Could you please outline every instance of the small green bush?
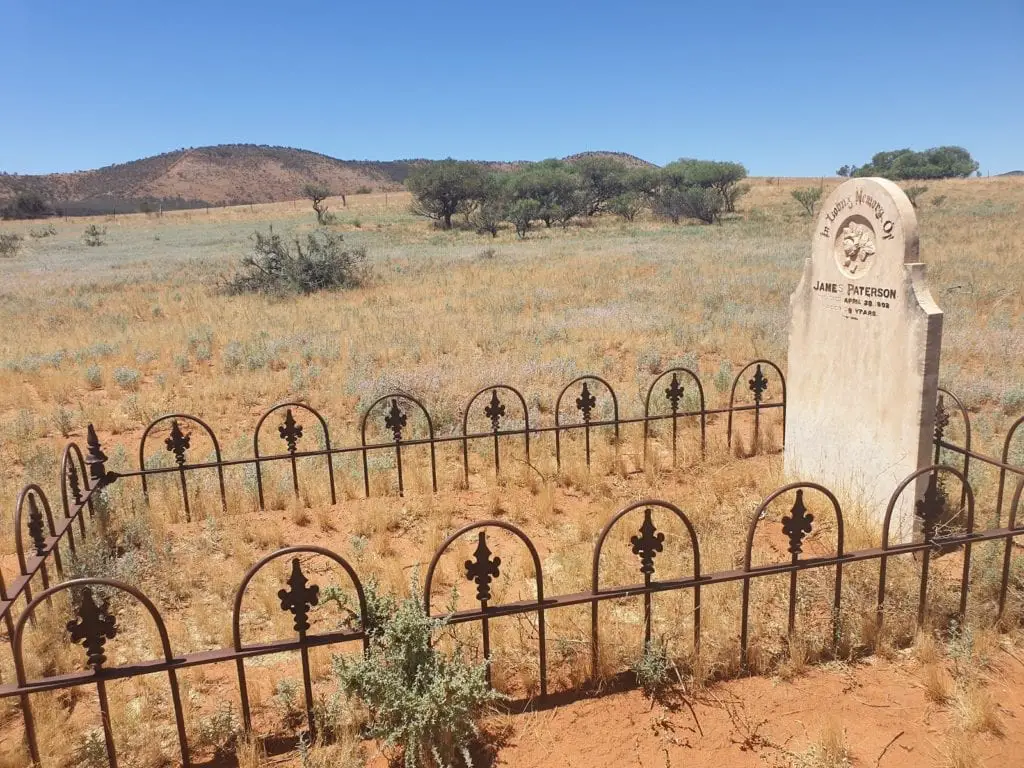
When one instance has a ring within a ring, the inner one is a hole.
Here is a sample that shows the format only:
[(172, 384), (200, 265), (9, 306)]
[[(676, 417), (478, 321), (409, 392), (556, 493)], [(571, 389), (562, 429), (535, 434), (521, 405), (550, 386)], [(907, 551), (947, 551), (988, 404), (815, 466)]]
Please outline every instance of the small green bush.
[(636, 676), (637, 682), (646, 696), (653, 698), (657, 697), (671, 681), (671, 673), (674, 669), (663, 644), (655, 640), (645, 645), (642, 655), (632, 664), (631, 669)]
[(9, 258), (17, 256), (20, 250), (23, 239), (22, 236), (16, 233), (0, 233), (0, 258)]
[(86, 245), (92, 247), (97, 247), (105, 244), (105, 238), (107, 231), (105, 227), (100, 227), (95, 224), (90, 224), (85, 230), (83, 234), (83, 240)]
[(122, 389), (135, 391), (138, 387), (143, 375), (138, 370), (125, 367), (116, 367), (113, 372), (113, 376), (115, 381)]
[(809, 187), (792, 190), (791, 195), (801, 206), (808, 217), (813, 217), (815, 209), (823, 194), (823, 187)]
[(99, 366), (94, 364), (87, 367), (84, 376), (86, 383), (89, 389), (94, 390), (102, 388), (103, 384), (102, 370)]
[(32, 229), (28, 232), (31, 238), (40, 239), (56, 235), (57, 231), (55, 227), (51, 222), (44, 227), (37, 229)]
[(471, 767), (470, 747), (478, 736), (477, 723), (488, 705), (502, 697), (487, 686), (484, 664), (472, 664), (465, 660), (462, 647), (456, 642), (451, 655), (443, 653), (431, 640), (447, 625), (445, 621), (427, 617), (420, 602), (415, 598), (398, 599), (379, 593), (375, 585), (367, 584), (366, 591), (370, 647), (365, 657), (335, 656), (333, 662), (334, 672), (342, 689), (362, 702), (369, 714), (368, 735), (389, 746), (402, 748), (404, 768), (438, 768), (454, 764), (460, 758)]
[(365, 248), (344, 249), (342, 235), (325, 231), (318, 231), (307, 235), (305, 243), (296, 238), (292, 247), (271, 230), (267, 235), (256, 231), (254, 253), (242, 259), (240, 271), (222, 285), (223, 292), (232, 295), (255, 293), (273, 295), (308, 294), (320, 291), (353, 288), (364, 285), (368, 277)]

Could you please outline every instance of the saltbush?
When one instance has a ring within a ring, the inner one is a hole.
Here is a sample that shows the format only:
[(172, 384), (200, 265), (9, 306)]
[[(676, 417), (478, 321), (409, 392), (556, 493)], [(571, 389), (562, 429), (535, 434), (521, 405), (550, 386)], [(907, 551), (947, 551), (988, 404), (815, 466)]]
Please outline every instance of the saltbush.
[(454, 650), (449, 654), (442, 652), (433, 641), (446, 625), (447, 621), (427, 617), (420, 602), (412, 597), (401, 600), (379, 592), (375, 585), (366, 585), (369, 650), (365, 656), (334, 656), (334, 671), (341, 688), (362, 702), (368, 713), (367, 734), (388, 746), (401, 748), (404, 768), (438, 768), (454, 764), (459, 758), (471, 767), (470, 748), (478, 736), (477, 723), (489, 704), (502, 697), (488, 687), (485, 676), (486, 665), (467, 662), (462, 646), (453, 640)]
[(0, 233), (0, 258), (7, 258), (17, 256), (23, 239), (22, 236), (16, 233)]
[(296, 237), (291, 247), (282, 237), (271, 230), (268, 234), (254, 232), (255, 243), (252, 255), (243, 258), (238, 272), (223, 284), (222, 291), (230, 295), (254, 293), (273, 295), (308, 294), (320, 291), (353, 288), (363, 285), (367, 281), (366, 253), (364, 248), (345, 249), (341, 234), (324, 231), (318, 231), (307, 235), (304, 242)]

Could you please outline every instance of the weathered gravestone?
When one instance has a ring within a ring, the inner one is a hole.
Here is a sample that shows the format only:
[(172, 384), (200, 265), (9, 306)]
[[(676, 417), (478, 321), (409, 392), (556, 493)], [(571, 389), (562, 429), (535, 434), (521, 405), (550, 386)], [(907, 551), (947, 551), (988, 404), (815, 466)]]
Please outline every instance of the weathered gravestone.
[[(908, 474), (930, 463), (943, 316), (925, 284), (925, 266), (919, 259), (918, 223), (912, 204), (896, 184), (881, 178), (855, 178), (842, 183), (827, 197), (819, 214), (803, 276), (791, 298), (785, 460), (786, 473), (795, 479), (819, 482), (880, 520), (893, 490)], [(914, 499), (922, 495), (927, 477), (914, 488), (908, 488), (893, 514), (891, 540), (909, 539), (913, 531)]]

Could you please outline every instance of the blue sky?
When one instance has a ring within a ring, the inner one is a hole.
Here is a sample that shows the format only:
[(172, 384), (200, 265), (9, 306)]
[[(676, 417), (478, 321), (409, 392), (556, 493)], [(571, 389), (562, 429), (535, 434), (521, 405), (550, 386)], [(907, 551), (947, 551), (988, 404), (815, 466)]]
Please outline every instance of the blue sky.
[(1024, 168), (1024, 0), (845, 2), (557, 2), (316, 2), (158, 2), (0, 0), (0, 171), (30, 173), (86, 169), (188, 146), (243, 142), (296, 146), (347, 159), (439, 158), (534, 159), (602, 149), (630, 152), (660, 164), (682, 156), (742, 161), (754, 175), (828, 175), (843, 163), (865, 163), (876, 150), (956, 144), (967, 147), (990, 174)]

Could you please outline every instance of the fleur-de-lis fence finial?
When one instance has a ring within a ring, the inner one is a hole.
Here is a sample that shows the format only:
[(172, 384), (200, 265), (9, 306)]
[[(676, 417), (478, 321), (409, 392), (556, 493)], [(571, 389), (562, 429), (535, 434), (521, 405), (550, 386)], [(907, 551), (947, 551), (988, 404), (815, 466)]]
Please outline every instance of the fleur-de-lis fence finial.
[(301, 569), (298, 557), (292, 559), (292, 567), (288, 581), (289, 589), (281, 589), (278, 593), (282, 610), (290, 612), (294, 618), (294, 629), (302, 636), (310, 627), (308, 619), (309, 609), (319, 603), (319, 587), (314, 584), (309, 584)]
[(493, 389), (490, 402), (484, 409), (485, 416), (489, 418), (492, 424), (492, 428), (495, 433), (499, 430), (501, 418), (505, 415), (506, 410), (504, 405), (499, 400), (497, 389)]
[(768, 379), (764, 376), (761, 365), (757, 364), (754, 375), (748, 382), (749, 389), (753, 394), (755, 403), (760, 404), (763, 398), (763, 393), (768, 389)]
[(278, 428), (280, 437), (286, 442), (288, 452), (293, 455), (297, 449), (297, 442), (303, 435), (303, 428), (295, 421), (292, 410), (290, 407), (286, 412), (284, 423)]
[(77, 468), (74, 460), (68, 461), (68, 470), (67, 474), (68, 484), (72, 499), (75, 504), (81, 504), (83, 499), (81, 489), (80, 481)]
[(684, 395), (685, 389), (680, 383), (677, 373), (673, 373), (669, 388), (665, 388), (665, 394), (670, 403), (672, 413), (675, 414), (678, 412), (680, 403)]
[(105, 462), (108, 458), (103, 451), (99, 440), (93, 425), (90, 423), (87, 427), (87, 436), (86, 440), (88, 452), (85, 461), (89, 468), (90, 478), (95, 481), (101, 482), (106, 480)]
[(94, 599), (91, 587), (85, 587), (79, 591), (75, 609), (76, 619), (67, 622), (66, 628), (70, 635), (72, 642), (80, 644), (85, 648), (87, 655), (87, 664), (98, 672), (107, 659), (104, 653), (106, 641), (115, 638), (117, 634), (116, 619), (109, 611), (108, 600), (101, 600), (98, 604)]
[(915, 515), (921, 522), (921, 532), (925, 542), (930, 543), (933, 539), (937, 527), (945, 508), (945, 502), (938, 481), (938, 471), (933, 471), (929, 476), (929, 480), (923, 498), (915, 502)]
[(29, 510), (27, 527), (29, 535), (36, 552), (37, 556), (41, 557), (45, 555), (45, 542), (44, 523), (43, 516), (38, 506), (34, 492), (29, 492), (27, 499)]
[(492, 580), (500, 575), (499, 568), (502, 559), (496, 556), (492, 558), (492, 551), (487, 547), (485, 531), (480, 531), (478, 537), (478, 543), (472, 560), (467, 560), (464, 565), (467, 580), (474, 581), (477, 586), (477, 599), (482, 602), (488, 601), (491, 597), (490, 586)]
[(174, 419), (171, 423), (171, 430), (169, 435), (165, 440), (165, 445), (167, 450), (174, 454), (175, 460), (179, 467), (184, 466), (186, 459), (186, 451), (190, 446), (190, 435), (183, 432), (180, 427), (178, 420)]
[(389, 409), (385, 418), (385, 426), (392, 431), (395, 442), (400, 442), (402, 437), (402, 431), (407, 423), (407, 415), (399, 408), (397, 399), (393, 398)]
[(588, 382), (583, 382), (580, 396), (575, 400), (577, 409), (581, 411), (585, 423), (591, 421), (591, 414), (596, 404), (596, 397), (589, 391)]
[(937, 403), (935, 415), (934, 440), (937, 444), (942, 441), (946, 427), (948, 426), (950, 419), (949, 413), (945, 405), (944, 396), (940, 394)]
[(639, 531), (639, 535), (635, 535), (630, 538), (632, 552), (640, 557), (641, 573), (645, 575), (653, 574), (655, 570), (654, 561), (656, 555), (664, 549), (665, 533), (657, 531), (652, 519), (652, 511), (649, 507), (644, 510), (644, 519)]
[(796, 492), (796, 499), (789, 515), (782, 518), (782, 525), (783, 533), (789, 537), (790, 543), (788, 551), (795, 556), (802, 553), (802, 541), (812, 530), (814, 515), (808, 512), (803, 500), (803, 490), (799, 488)]

